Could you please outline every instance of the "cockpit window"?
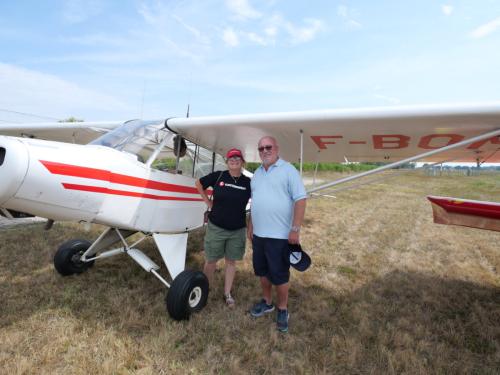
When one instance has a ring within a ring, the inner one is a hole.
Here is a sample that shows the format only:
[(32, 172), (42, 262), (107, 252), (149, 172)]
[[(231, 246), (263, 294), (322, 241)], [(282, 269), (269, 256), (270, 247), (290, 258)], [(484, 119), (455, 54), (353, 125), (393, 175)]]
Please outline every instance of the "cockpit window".
[(203, 147), (197, 146), (193, 152), (196, 156), (195, 162), (194, 175), (195, 178), (199, 178), (208, 174), (212, 172), (212, 168), (215, 171), (226, 170), (227, 168), (226, 164), (224, 160), (220, 155), (216, 154), (215, 156), (215, 160), (213, 160), (213, 153)]
[(127, 122), (114, 130), (91, 142), (91, 144), (105, 146), (136, 155), (139, 161), (143, 162), (147, 161), (149, 157), (161, 142), (165, 136), (169, 136), (174, 137), (173, 133), (165, 129), (164, 121), (145, 121), (136, 120)]
[(223, 159), (220, 155), (215, 155), (215, 162), (212, 152), (186, 140), (165, 128), (164, 121), (145, 121), (136, 120), (127, 122), (120, 127), (91, 142), (91, 144), (104, 146), (135, 155), (140, 162), (146, 163), (160, 145), (162, 146), (151, 165), (152, 168), (198, 178), (207, 174), (213, 170), (222, 170), (227, 168)]

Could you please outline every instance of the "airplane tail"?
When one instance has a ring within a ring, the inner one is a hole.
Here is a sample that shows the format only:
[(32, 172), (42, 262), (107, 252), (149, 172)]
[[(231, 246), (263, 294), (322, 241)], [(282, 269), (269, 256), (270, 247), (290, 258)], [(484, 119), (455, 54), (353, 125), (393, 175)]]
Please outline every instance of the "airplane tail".
[(470, 200), (447, 197), (427, 196), (432, 205), (433, 213), (435, 223), (451, 225), (457, 225), (496, 231), (500, 231), (500, 203)]

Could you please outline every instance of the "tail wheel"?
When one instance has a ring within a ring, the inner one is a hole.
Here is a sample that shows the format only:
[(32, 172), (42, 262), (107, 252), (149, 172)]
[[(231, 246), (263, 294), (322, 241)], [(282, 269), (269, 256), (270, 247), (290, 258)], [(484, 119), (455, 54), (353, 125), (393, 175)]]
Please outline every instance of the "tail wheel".
[(191, 313), (198, 312), (206, 305), (208, 297), (208, 280), (202, 272), (190, 270), (183, 270), (174, 280), (167, 294), (166, 299), (167, 310), (171, 317), (176, 320), (184, 320), (189, 319)]
[(81, 257), (84, 253), (91, 245), (89, 241), (78, 239), (70, 240), (62, 244), (58, 249), (54, 257), (54, 265), (56, 269), (61, 275), (66, 276), (74, 274), (79, 274), (85, 271), (92, 266), (93, 266), (94, 262), (82, 262)]

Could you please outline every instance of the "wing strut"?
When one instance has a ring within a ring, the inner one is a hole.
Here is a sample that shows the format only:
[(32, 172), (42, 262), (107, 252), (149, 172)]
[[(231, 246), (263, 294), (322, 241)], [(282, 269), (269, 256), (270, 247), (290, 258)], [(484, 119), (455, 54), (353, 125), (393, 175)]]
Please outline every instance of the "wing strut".
[(496, 130), (456, 143), (433, 150), (396, 162), (385, 165), (375, 169), (344, 178), (310, 189), (307, 193), (309, 194), (340, 184), (373, 174), (396, 167), (403, 164), (411, 162), (446, 151), (457, 148), (482, 140), (500, 135), (500, 129), (496, 129)]
[(302, 176), (303, 168), (303, 131), (304, 130), (300, 129), (300, 176)]
[(493, 151), (493, 153), (488, 156), (485, 158), (484, 158), (482, 162), (478, 162), (478, 166), (480, 166), (486, 162), (492, 157), (499, 151), (500, 151), (500, 148), (496, 149), (498, 150)]

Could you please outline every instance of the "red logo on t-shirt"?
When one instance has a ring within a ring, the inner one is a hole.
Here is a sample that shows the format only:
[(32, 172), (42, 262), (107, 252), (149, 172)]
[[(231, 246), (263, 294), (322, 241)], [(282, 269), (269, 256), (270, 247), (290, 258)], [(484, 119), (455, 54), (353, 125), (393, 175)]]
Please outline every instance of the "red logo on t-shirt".
[(219, 184), (219, 186), (223, 187), (225, 184), (222, 180)]

